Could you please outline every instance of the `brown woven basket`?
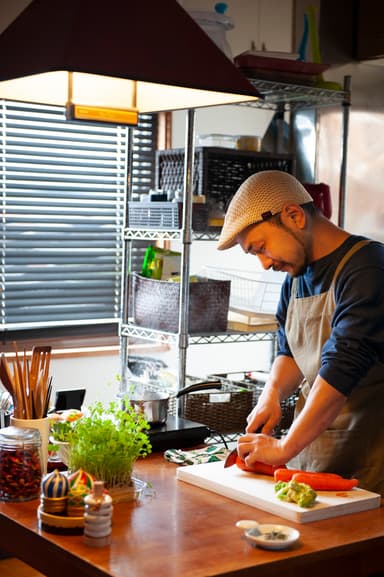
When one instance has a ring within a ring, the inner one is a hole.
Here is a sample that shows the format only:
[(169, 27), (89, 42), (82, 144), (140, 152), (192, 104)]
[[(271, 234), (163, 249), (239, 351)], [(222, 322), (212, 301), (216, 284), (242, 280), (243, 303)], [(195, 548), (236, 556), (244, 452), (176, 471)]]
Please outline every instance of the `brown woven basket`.
[[(256, 379), (251, 376), (254, 371), (245, 371), (243, 372), (219, 374), (210, 375), (209, 378), (218, 378), (224, 385), (229, 386), (234, 384), (246, 387), (252, 395), (252, 408), (256, 405), (261, 394), (265, 383)], [(296, 392), (281, 402), (281, 406), (282, 416), (280, 421), (276, 427), (275, 426), (273, 437), (280, 438), (286, 434), (292, 423), (294, 418), (294, 413), (298, 396), (298, 392)]]
[(213, 431), (221, 433), (238, 433), (244, 431), (247, 417), (251, 411), (253, 406), (253, 392), (244, 388), (232, 385), (219, 385), (220, 389), (212, 383), (212, 388), (204, 391), (192, 391), (185, 394), (183, 390), (178, 394), (183, 393), (182, 397), (183, 407), (183, 416), (188, 419), (205, 425)]
[[(177, 332), (179, 325), (179, 303), (180, 283), (152, 279), (144, 277), (137, 273), (132, 273), (132, 305), (134, 321), (138, 326), (171, 332)], [(227, 321), (230, 291), (230, 281), (213, 280), (200, 277), (198, 282), (191, 282), (189, 296), (189, 333), (225, 332), (227, 328)]]

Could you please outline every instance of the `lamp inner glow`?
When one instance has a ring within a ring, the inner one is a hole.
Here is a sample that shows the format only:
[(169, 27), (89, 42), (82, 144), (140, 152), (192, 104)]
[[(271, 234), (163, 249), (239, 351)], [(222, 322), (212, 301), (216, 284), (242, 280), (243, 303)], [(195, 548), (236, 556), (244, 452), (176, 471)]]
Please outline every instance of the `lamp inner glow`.
[[(239, 94), (212, 91), (111, 77), (76, 72), (70, 73), (66, 71), (53, 71), (0, 82), (0, 98), (30, 102), (65, 106), (69, 104), (108, 109), (138, 111), (142, 113), (203, 107), (224, 104), (236, 103), (253, 100), (258, 98)], [(72, 82), (69, 100), (68, 95), (70, 82)]]

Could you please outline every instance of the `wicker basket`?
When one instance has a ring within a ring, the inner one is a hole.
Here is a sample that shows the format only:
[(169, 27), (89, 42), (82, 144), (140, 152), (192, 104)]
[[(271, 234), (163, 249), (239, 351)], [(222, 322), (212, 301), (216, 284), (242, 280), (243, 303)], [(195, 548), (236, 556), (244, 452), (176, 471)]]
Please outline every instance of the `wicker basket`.
[[(293, 155), (278, 155), (262, 152), (245, 151), (219, 147), (196, 147), (195, 152), (194, 167), (193, 194), (206, 196), (208, 206), (212, 209), (224, 209), (243, 181), (252, 174), (264, 170), (279, 170), (294, 173), (295, 166)], [(156, 152), (156, 179), (157, 187), (167, 192), (183, 189), (184, 169), (184, 149), (170, 149)]]
[[(245, 371), (241, 372), (220, 374), (210, 375), (209, 378), (217, 378), (226, 386), (234, 385), (246, 387), (252, 395), (252, 408), (256, 405), (265, 383), (268, 373), (265, 373), (265, 379), (259, 378), (261, 371)], [(282, 417), (279, 423), (274, 430), (274, 437), (279, 438), (286, 434), (293, 421), (295, 408), (298, 397), (298, 393), (294, 393), (281, 403)]]
[(253, 406), (253, 392), (246, 388), (237, 386), (232, 385), (223, 385), (218, 389), (212, 385), (212, 389), (204, 391), (196, 391), (190, 392), (182, 396), (183, 408), (183, 416), (188, 419), (205, 425), (213, 431), (224, 434), (233, 433), (239, 433), (244, 431), (247, 417), (251, 411)]
[[(179, 303), (180, 283), (152, 279), (144, 277), (136, 273), (132, 273), (132, 311), (135, 325), (173, 333), (178, 333), (179, 323)], [(230, 281), (213, 280), (199, 277), (199, 281), (189, 283), (189, 333), (205, 333), (226, 332), (230, 292)]]

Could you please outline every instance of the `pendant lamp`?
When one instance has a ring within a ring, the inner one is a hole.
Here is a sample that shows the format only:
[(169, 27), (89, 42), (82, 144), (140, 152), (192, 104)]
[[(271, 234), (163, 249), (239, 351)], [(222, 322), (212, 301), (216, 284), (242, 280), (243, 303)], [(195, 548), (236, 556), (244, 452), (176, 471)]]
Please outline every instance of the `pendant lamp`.
[(194, 108), (256, 100), (261, 96), (245, 77), (175, 0), (46, 0), (33, 0), (25, 9), (0, 35), (0, 98), (46, 104), (66, 105), (69, 117), (135, 125), (138, 113)]

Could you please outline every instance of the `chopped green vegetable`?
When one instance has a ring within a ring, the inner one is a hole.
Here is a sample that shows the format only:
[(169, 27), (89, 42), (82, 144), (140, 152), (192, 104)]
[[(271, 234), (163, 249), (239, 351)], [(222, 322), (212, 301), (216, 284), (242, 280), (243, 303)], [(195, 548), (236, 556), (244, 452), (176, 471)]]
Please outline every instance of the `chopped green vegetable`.
[(317, 493), (308, 485), (304, 483), (299, 483), (292, 480), (288, 482), (280, 481), (275, 484), (275, 490), (277, 498), (284, 501), (297, 503), (300, 507), (312, 507), (317, 497)]
[(274, 530), (263, 534), (263, 537), (267, 540), (285, 540), (287, 539), (287, 535), (284, 532), (280, 531), (276, 531)]

